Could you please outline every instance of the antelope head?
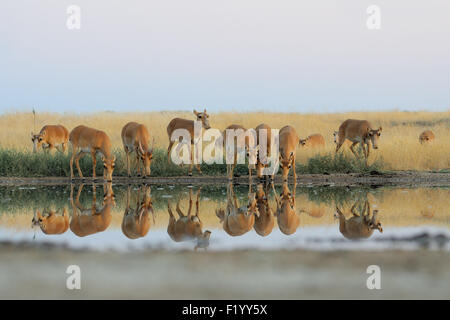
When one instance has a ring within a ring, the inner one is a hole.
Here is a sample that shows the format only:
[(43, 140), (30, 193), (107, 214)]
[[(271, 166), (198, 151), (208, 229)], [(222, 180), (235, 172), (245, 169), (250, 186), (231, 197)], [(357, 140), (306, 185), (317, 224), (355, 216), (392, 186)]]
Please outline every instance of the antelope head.
[(33, 134), (35, 133), (31, 132), (31, 140), (33, 143), (33, 153), (36, 153), (39, 148), (41, 147), (44, 142), (45, 131), (44, 131), (39, 134)]
[(377, 129), (372, 129), (368, 128), (367, 134), (367, 138), (365, 139), (370, 139), (371, 142), (374, 149), (378, 149), (378, 139), (381, 135), (382, 128), (381, 126)]
[(115, 167), (115, 163), (116, 157), (114, 156), (111, 157), (113, 158), (107, 158), (103, 156), (102, 157), (103, 165), (104, 169), (103, 173), (104, 179), (105, 179), (109, 182), (113, 181), (112, 180), (112, 175)]
[(194, 108), (193, 113), (195, 114), (196, 118), (197, 121), (201, 121), (202, 123), (203, 128), (208, 129), (210, 129), (209, 119), (209, 115), (207, 113), (205, 108), (203, 112), (197, 112)]
[(152, 146), (148, 150), (144, 150), (140, 141), (139, 144), (137, 151), (138, 155), (142, 161), (145, 169), (145, 176), (150, 176), (151, 170), (151, 162), (153, 158), (154, 143), (154, 139), (153, 138)]
[[(294, 156), (294, 152), (291, 152), (288, 158), (287, 159), (283, 158), (281, 154), (280, 155), (280, 159), (279, 157), (281, 168), (282, 166), (282, 176), (284, 181), (288, 181), (288, 177), (289, 171), (293, 163)], [(295, 171), (295, 168), (294, 169)]]

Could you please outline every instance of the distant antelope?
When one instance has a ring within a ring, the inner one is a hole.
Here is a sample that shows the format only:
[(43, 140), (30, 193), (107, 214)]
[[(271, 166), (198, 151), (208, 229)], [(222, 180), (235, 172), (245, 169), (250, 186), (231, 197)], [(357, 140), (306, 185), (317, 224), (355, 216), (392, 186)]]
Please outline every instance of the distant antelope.
[(275, 218), (271, 208), (268, 201), (268, 190), (265, 190), (262, 184), (258, 184), (257, 188), (256, 197), (257, 208), (260, 215), (255, 215), (255, 219), (254, 228), (257, 234), (264, 237), (268, 235), (272, 232), (275, 222)]
[(336, 205), (336, 210), (338, 215), (339, 221), (339, 229), (343, 236), (348, 239), (357, 239), (368, 238), (372, 235), (374, 230), (377, 229), (381, 234), (383, 231), (381, 224), (377, 218), (378, 210), (374, 210), (373, 214), (371, 219), (370, 216), (371, 215), (369, 202), (366, 200), (362, 211), (360, 215), (355, 212), (355, 208), (358, 203), (357, 201), (351, 208), (352, 218), (346, 219), (344, 215), (340, 209)]
[(82, 184), (79, 188), (75, 202), (73, 199), (73, 185), (71, 185), (70, 202), (73, 210), (73, 214), (70, 223), (70, 229), (76, 236), (82, 237), (104, 231), (108, 228), (111, 222), (112, 218), (111, 210), (115, 204), (114, 197), (111, 184), (105, 185), (104, 188), (104, 196), (101, 208), (97, 206), (96, 199), (96, 186), (93, 184), (93, 189), (92, 204), (91, 208), (85, 208), (79, 203), (79, 198), (84, 185)]
[(300, 145), (304, 147), (320, 148), (325, 146), (325, 141), (324, 137), (320, 134), (313, 134), (304, 139), (300, 139)]
[(202, 248), (206, 249), (209, 245), (209, 241), (211, 233), (209, 230), (202, 232), (203, 224), (199, 217), (199, 202), (200, 188), (197, 192), (196, 197), (196, 210), (195, 215), (191, 215), (193, 203), (192, 195), (192, 189), (189, 189), (189, 207), (187, 215), (183, 213), (180, 207), (180, 198), (177, 203), (176, 210), (179, 217), (177, 220), (174, 215), (171, 206), (170, 199), (168, 202), (169, 223), (167, 231), (173, 241), (178, 242), (189, 240), (196, 240), (197, 242), (195, 249)]
[(137, 164), (137, 171), (139, 177), (141, 173), (141, 163), (143, 167), (142, 176), (150, 176), (151, 168), (151, 161), (153, 157), (154, 139), (150, 148), (150, 135), (145, 125), (134, 122), (128, 122), (123, 128), (121, 134), (123, 144), (124, 148), (127, 158), (127, 172), (129, 177), (131, 177), (130, 168), (130, 161), (129, 156), (131, 152), (136, 152)]
[(434, 133), (430, 130), (426, 130), (422, 132), (419, 137), (419, 142), (422, 144), (426, 143), (430, 143), (430, 142), (434, 141), (435, 137)]
[(295, 167), (296, 163), (296, 151), (300, 141), (295, 129), (291, 126), (288, 125), (280, 129), (279, 134), (279, 149), (280, 153), (279, 157), (282, 170), (282, 176), (284, 181), (287, 181), (290, 168), (293, 167), (293, 174), (295, 182), (297, 177)]
[[(151, 222), (149, 214), (151, 212), (153, 220), (153, 225), (155, 222), (154, 211), (151, 196), (151, 191), (150, 186), (146, 186), (139, 189), (137, 198), (136, 209), (130, 209), (131, 186), (129, 186), (127, 192), (127, 198), (126, 207), (121, 227), (124, 235), (131, 239), (137, 239), (146, 236), (151, 226)], [(142, 189), (144, 194), (143, 197), (142, 202), (140, 202), (140, 197), (141, 189)]]
[(33, 152), (36, 153), (41, 146), (44, 149), (54, 150), (55, 148), (62, 152), (65, 152), (67, 148), (69, 136), (69, 132), (64, 126), (60, 125), (46, 125), (40, 130), (39, 134), (35, 134), (31, 131), (31, 139), (33, 143)]
[[(268, 167), (268, 158), (271, 154), (271, 146), (272, 142), (271, 127), (268, 125), (263, 123), (263, 124), (258, 125), (255, 129), (257, 137), (258, 152), (259, 156), (257, 158), (256, 169), (257, 173), (257, 177), (261, 179), (262, 177), (262, 172), (265, 167)], [(267, 136), (267, 145), (266, 150), (267, 154), (265, 155), (261, 154), (262, 149), (260, 146), (260, 131), (262, 130), (266, 130)], [(266, 159), (266, 164), (263, 164), (261, 160), (264, 156)], [(273, 175), (271, 175), (272, 180), (273, 179)]]
[[(173, 132), (178, 129), (185, 129), (189, 131), (191, 138), (191, 149), (190, 158), (191, 160), (189, 166), (188, 173), (190, 177), (192, 174), (192, 167), (194, 159), (193, 155), (194, 135), (194, 121), (180, 118), (175, 118), (170, 121), (167, 127), (167, 132), (169, 140), (169, 144), (167, 152), (168, 160), (170, 164), (171, 160), (170, 154), (172, 147), (175, 142), (172, 138)], [(196, 121), (201, 121), (203, 129), (210, 129), (209, 119), (208, 121), (209, 117), (205, 108), (204, 112), (197, 112), (196, 110), (192, 110), (196, 117)], [(201, 174), (202, 172), (199, 164), (196, 164), (197, 171)], [(181, 137), (179, 142), (182, 141)]]
[(338, 142), (336, 148), (336, 154), (346, 139), (347, 139), (354, 143), (349, 147), (356, 158), (358, 156), (353, 148), (359, 143), (360, 143), (362, 149), (367, 162), (370, 151), (370, 141), (372, 144), (374, 149), (378, 149), (378, 139), (381, 135), (382, 128), (381, 126), (377, 129), (372, 129), (372, 125), (366, 120), (360, 120), (348, 119), (343, 122), (339, 128), (338, 135)]
[(288, 235), (295, 233), (300, 223), (300, 219), (296, 211), (296, 204), (295, 195), (296, 185), (294, 182), (294, 194), (292, 194), (289, 188), (287, 183), (285, 182), (282, 187), (282, 191), (278, 197), (275, 189), (272, 183), (272, 186), (276, 201), (276, 211), (275, 215), (277, 219), (277, 223), (281, 232)]
[(68, 230), (69, 226), (69, 216), (66, 208), (64, 208), (62, 215), (57, 215), (55, 211), (49, 210), (48, 215), (42, 215), (39, 210), (36, 210), (34, 216), (32, 220), (32, 226), (38, 225), (44, 234), (50, 235), (59, 234), (63, 234)]
[(84, 126), (81, 125), (76, 127), (71, 131), (69, 139), (73, 147), (73, 152), (70, 161), (70, 176), (73, 180), (73, 163), (74, 159), (80, 177), (83, 178), (83, 175), (79, 165), (79, 161), (85, 154), (90, 153), (93, 161), (93, 178), (96, 179), (96, 174), (95, 170), (97, 161), (95, 156), (99, 153), (102, 154), (103, 168), (104, 166), (103, 176), (108, 182), (112, 181), (112, 175), (115, 165), (115, 156), (112, 155), (110, 139), (106, 133), (102, 131)]
[(251, 190), (251, 184), (248, 196), (248, 200), (247, 204), (243, 206), (239, 206), (237, 198), (234, 192), (232, 183), (228, 183), (227, 192), (227, 202), (226, 209), (216, 209), (216, 215), (223, 224), (223, 228), (230, 236), (239, 236), (245, 234), (253, 228), (255, 221), (255, 216), (259, 216), (255, 194)]

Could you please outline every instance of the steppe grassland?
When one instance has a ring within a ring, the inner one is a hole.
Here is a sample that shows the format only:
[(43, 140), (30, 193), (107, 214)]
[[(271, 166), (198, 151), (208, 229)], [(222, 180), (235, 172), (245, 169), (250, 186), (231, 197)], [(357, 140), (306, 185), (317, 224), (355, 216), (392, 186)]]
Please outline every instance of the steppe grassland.
[[(323, 150), (299, 148), (297, 155), (298, 162), (304, 163), (308, 158), (317, 153), (327, 153), (334, 152), (333, 133), (346, 118), (368, 119), (374, 127), (382, 126), (383, 130), (378, 150), (372, 150), (370, 162), (381, 157), (387, 170), (440, 170), (450, 168), (450, 111), (444, 112), (394, 112), (369, 112), (321, 114), (277, 113), (268, 113), (262, 112), (244, 113), (226, 112), (210, 114), (210, 123), (212, 127), (222, 130), (231, 123), (240, 124), (247, 128), (253, 128), (261, 123), (267, 123), (273, 128), (280, 128), (288, 124), (294, 126), (301, 138), (314, 133), (320, 133), (325, 137), (326, 146)], [(32, 150), (30, 135), (31, 131), (39, 131), (44, 124), (62, 124), (70, 130), (76, 126), (82, 124), (104, 130), (111, 138), (114, 148), (122, 150), (120, 133), (123, 126), (130, 121), (136, 121), (146, 124), (151, 134), (155, 139), (156, 147), (165, 150), (168, 145), (166, 127), (170, 120), (175, 117), (194, 119), (192, 112), (165, 112), (142, 112), (122, 113), (108, 112), (81, 114), (37, 113), (36, 118), (36, 129), (33, 128), (33, 113), (8, 113), (0, 116), (0, 147), (5, 149)], [(423, 146), (418, 143), (418, 135), (425, 129), (432, 129), (436, 136), (436, 141), (430, 145)], [(349, 152), (348, 147), (344, 146), (345, 152)]]

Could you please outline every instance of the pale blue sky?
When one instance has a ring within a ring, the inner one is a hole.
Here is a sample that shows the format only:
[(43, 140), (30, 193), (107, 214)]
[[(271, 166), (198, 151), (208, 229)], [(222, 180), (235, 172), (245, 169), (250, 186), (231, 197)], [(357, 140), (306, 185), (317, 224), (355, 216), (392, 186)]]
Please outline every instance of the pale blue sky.
[[(338, 0), (307, 1), (289, 0), (158, 0), (139, 1), (87, 0), (2, 0), (0, 6), (0, 112), (27, 111), (34, 107), (40, 111), (79, 112), (113, 110), (190, 110), (195, 106), (211, 110), (324, 112), (385, 109), (414, 110), (450, 110), (450, 0), (398, 0), (394, 1)], [(70, 31), (66, 28), (67, 8), (71, 3), (81, 7), (81, 30)], [(371, 3), (381, 7), (381, 30), (371, 31), (366, 28), (367, 8)]]

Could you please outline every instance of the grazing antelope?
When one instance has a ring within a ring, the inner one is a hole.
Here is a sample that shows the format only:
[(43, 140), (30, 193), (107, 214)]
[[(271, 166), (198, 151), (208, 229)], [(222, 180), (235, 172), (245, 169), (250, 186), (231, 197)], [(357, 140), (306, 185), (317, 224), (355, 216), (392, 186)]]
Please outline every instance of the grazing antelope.
[[(151, 222), (149, 212), (151, 212), (153, 220), (153, 225), (155, 221), (154, 213), (151, 195), (151, 191), (150, 186), (145, 186), (139, 189), (137, 199), (136, 208), (134, 209), (130, 208), (131, 186), (128, 186), (126, 207), (124, 215), (121, 226), (123, 234), (127, 237), (131, 239), (137, 239), (146, 236), (151, 226)], [(141, 189), (144, 195), (141, 203), (140, 201), (140, 197)]]
[[(172, 139), (172, 135), (175, 130), (180, 129), (184, 129), (189, 131), (191, 139), (190, 143), (191, 143), (190, 161), (188, 175), (192, 176), (193, 155), (194, 135), (194, 121), (180, 118), (175, 118), (170, 121), (167, 127), (167, 132), (169, 139), (169, 144), (167, 152), (168, 160), (169, 164), (171, 161), (170, 152), (175, 141)], [(203, 129), (210, 129), (209, 116), (204, 108), (204, 112), (197, 112), (196, 110), (192, 110), (196, 117), (196, 121), (201, 121)], [(196, 164), (197, 171), (201, 174), (202, 172), (199, 164)], [(179, 142), (182, 142), (182, 138), (180, 138)]]
[(282, 170), (282, 176), (284, 181), (287, 181), (290, 168), (293, 167), (293, 174), (295, 182), (297, 177), (295, 167), (296, 157), (296, 149), (299, 144), (300, 140), (294, 128), (288, 125), (280, 129), (279, 134), (279, 149), (280, 153), (279, 157)]
[(295, 193), (296, 185), (294, 182), (294, 194), (291, 194), (290, 190), (286, 182), (282, 185), (282, 191), (278, 197), (275, 189), (273, 183), (272, 186), (275, 197), (276, 203), (276, 211), (275, 215), (277, 219), (277, 223), (281, 232), (288, 235), (295, 233), (300, 223), (300, 219), (296, 211), (296, 206)]
[(196, 197), (196, 211), (195, 215), (191, 215), (193, 202), (192, 195), (192, 188), (189, 191), (189, 207), (187, 215), (183, 213), (180, 207), (180, 198), (177, 203), (176, 210), (179, 217), (178, 219), (175, 218), (171, 206), (170, 199), (168, 202), (169, 223), (167, 231), (172, 240), (176, 242), (191, 240), (196, 240), (197, 242), (195, 249), (202, 248), (206, 249), (209, 245), (209, 241), (211, 233), (209, 230), (202, 232), (203, 224), (199, 217), (199, 202), (200, 188), (197, 192)]
[(74, 203), (73, 198), (73, 185), (71, 185), (70, 202), (73, 210), (73, 214), (70, 223), (70, 229), (76, 236), (83, 237), (104, 231), (108, 228), (111, 222), (112, 218), (111, 210), (115, 204), (111, 182), (110, 184), (104, 185), (104, 196), (102, 204), (102, 207), (97, 206), (96, 199), (96, 186), (93, 184), (93, 195), (91, 208), (85, 208), (80, 204), (79, 199), (82, 190), (84, 186), (82, 183), (80, 186)]
[(430, 130), (426, 130), (422, 132), (419, 137), (419, 142), (422, 144), (426, 143), (430, 143), (430, 142), (434, 141), (435, 137), (434, 133)]
[(39, 210), (36, 210), (34, 216), (32, 220), (32, 226), (39, 226), (43, 233), (48, 235), (61, 234), (65, 233), (69, 227), (69, 216), (66, 208), (63, 208), (63, 215), (57, 215), (55, 211), (49, 210), (48, 215), (42, 215)]
[(141, 173), (141, 163), (143, 168), (142, 173), (143, 176), (150, 176), (151, 168), (150, 170), (151, 161), (153, 157), (154, 141), (153, 139), (152, 146), (149, 145), (150, 141), (150, 135), (145, 125), (134, 122), (128, 122), (123, 128), (121, 134), (123, 144), (124, 148), (127, 158), (127, 172), (129, 177), (131, 177), (130, 168), (130, 161), (129, 156), (131, 152), (136, 152), (137, 166), (137, 173), (139, 177)]
[[(255, 169), (256, 158), (257, 158), (258, 147), (251, 148), (256, 141), (256, 137), (251, 134), (246, 134), (247, 129), (240, 125), (234, 124), (230, 125), (224, 130), (223, 135), (224, 146), (227, 153), (227, 145), (233, 144), (234, 149), (229, 152), (233, 152), (234, 160), (232, 164), (227, 164), (227, 175), (229, 180), (232, 180), (234, 170), (237, 164), (237, 160), (238, 154), (242, 149), (245, 149), (245, 153), (248, 160), (249, 179), (251, 182), (252, 176), (252, 170)], [(231, 136), (234, 141), (229, 141), (232, 139), (228, 139), (227, 130), (234, 130), (235, 135)], [(239, 145), (243, 140), (244, 146)]]
[(372, 129), (372, 125), (366, 120), (360, 120), (348, 119), (343, 122), (339, 128), (338, 135), (338, 141), (336, 147), (336, 154), (346, 139), (350, 140), (352, 143), (350, 149), (355, 156), (358, 157), (354, 149), (353, 149), (359, 142), (362, 148), (366, 161), (368, 159), (370, 151), (370, 141), (374, 149), (378, 149), (378, 139), (381, 135), (382, 128), (381, 126), (377, 129)]
[(79, 165), (79, 161), (85, 154), (90, 153), (93, 161), (93, 178), (96, 179), (96, 174), (95, 170), (97, 161), (96, 158), (97, 153), (102, 154), (103, 168), (104, 166), (103, 176), (108, 182), (112, 181), (112, 175), (115, 165), (115, 156), (112, 155), (110, 138), (108, 136), (105, 132), (81, 125), (73, 129), (70, 134), (69, 139), (73, 148), (73, 152), (70, 161), (70, 176), (73, 180), (73, 163), (74, 159), (80, 177), (83, 178), (83, 175)]
[(268, 190), (263, 188), (263, 184), (258, 184), (257, 188), (256, 197), (257, 208), (260, 215), (255, 215), (255, 219), (254, 228), (257, 234), (264, 237), (268, 235), (272, 232), (275, 222), (275, 218), (271, 208), (268, 202)]
[(216, 210), (216, 215), (223, 224), (223, 228), (230, 236), (239, 236), (245, 234), (253, 228), (255, 221), (255, 216), (259, 216), (255, 194), (251, 190), (251, 184), (248, 196), (248, 201), (246, 205), (240, 207), (236, 196), (234, 192), (232, 183), (228, 183), (227, 192), (227, 205), (225, 210), (220, 208)]
[(368, 238), (372, 235), (374, 230), (377, 229), (381, 234), (383, 231), (381, 224), (377, 218), (378, 210), (374, 210), (371, 219), (370, 216), (371, 215), (369, 202), (366, 200), (362, 211), (360, 215), (355, 212), (355, 208), (358, 203), (358, 201), (353, 205), (351, 209), (352, 217), (347, 220), (344, 215), (340, 209), (336, 205), (337, 216), (339, 219), (339, 229), (343, 236), (348, 239), (359, 239)]
[[(260, 180), (262, 177), (262, 173), (263, 169), (269, 165), (267, 162), (268, 158), (271, 154), (271, 146), (272, 142), (271, 127), (268, 125), (263, 123), (263, 124), (258, 125), (255, 129), (257, 136), (257, 142), (259, 155), (257, 158), (256, 168), (257, 174), (257, 176)], [(266, 149), (267, 153), (266, 155), (262, 155), (261, 153), (260, 140), (260, 131), (262, 130), (266, 130), (267, 136), (267, 145)], [(266, 158), (266, 164), (263, 164), (260, 159), (262, 158)], [(271, 179), (273, 180), (273, 175), (271, 175)]]
[(320, 134), (312, 134), (305, 139), (301, 139), (300, 141), (300, 145), (303, 147), (321, 148), (325, 146), (325, 141), (324, 137)]
[(65, 152), (67, 148), (69, 136), (69, 132), (64, 126), (60, 125), (46, 125), (40, 130), (39, 134), (35, 134), (31, 131), (31, 140), (33, 143), (33, 152), (36, 153), (41, 146), (44, 149), (54, 150), (55, 148), (61, 152)]

